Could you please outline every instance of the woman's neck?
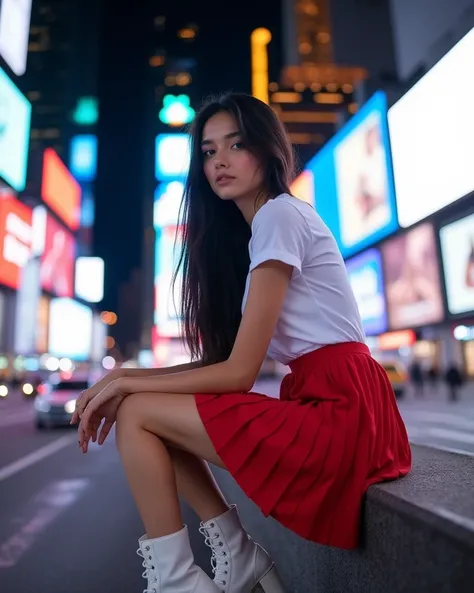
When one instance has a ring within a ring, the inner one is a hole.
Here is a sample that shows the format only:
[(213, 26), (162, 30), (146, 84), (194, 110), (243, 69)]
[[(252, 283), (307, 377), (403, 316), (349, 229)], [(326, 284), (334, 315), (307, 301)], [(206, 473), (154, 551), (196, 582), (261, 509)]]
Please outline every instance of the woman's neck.
[(263, 206), (271, 199), (275, 197), (265, 193), (261, 193), (249, 197), (241, 198), (234, 201), (242, 213), (243, 217), (251, 227), (253, 219), (258, 211)]

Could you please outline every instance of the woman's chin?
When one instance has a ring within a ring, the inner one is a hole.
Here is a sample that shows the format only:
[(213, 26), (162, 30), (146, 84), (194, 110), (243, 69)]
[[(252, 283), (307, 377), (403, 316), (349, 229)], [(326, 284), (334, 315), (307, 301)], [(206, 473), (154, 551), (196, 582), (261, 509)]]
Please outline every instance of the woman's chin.
[(218, 197), (222, 200), (227, 201), (233, 201), (239, 198), (239, 192), (232, 188), (228, 188), (224, 187), (222, 188), (218, 188), (215, 192)]

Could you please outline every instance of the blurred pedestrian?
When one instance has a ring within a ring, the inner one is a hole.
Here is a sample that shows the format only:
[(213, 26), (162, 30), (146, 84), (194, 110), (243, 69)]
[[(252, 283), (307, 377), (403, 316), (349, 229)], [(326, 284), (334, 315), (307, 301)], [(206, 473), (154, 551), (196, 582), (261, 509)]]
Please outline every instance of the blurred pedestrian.
[(425, 379), (423, 370), (420, 363), (415, 360), (412, 364), (410, 370), (410, 376), (412, 384), (414, 388), (414, 393), (416, 397), (424, 395), (424, 391)]
[[(227, 470), (261, 510), (307, 540), (350, 549), (358, 545), (362, 503), (366, 490), (372, 483), (399, 478), (410, 470), (411, 455), (406, 432), (386, 373), (369, 353), (356, 303), (336, 241), (313, 207), (289, 194), (293, 173), (293, 150), (282, 125), (271, 108), (252, 96), (230, 93), (205, 105), (193, 124), (190, 168), (184, 198), (184, 247), (182, 252), (184, 337), (196, 363), (162, 370), (116, 370), (83, 394), (72, 422), (79, 420), (79, 446), (84, 453), (105, 420), (98, 438), (101, 445), (116, 420), (117, 447), (146, 531), (139, 544), (149, 591), (176, 592), (283, 593), (283, 588), (269, 555), (245, 533), (235, 506), (229, 506), (215, 483), (206, 461)], [(201, 530), (212, 551), (213, 582), (194, 563), (186, 527), (182, 524), (178, 491), (202, 519)], [(266, 355), (292, 369), (282, 382), (279, 399), (250, 392)]]
[(429, 382), (430, 386), (433, 391), (437, 391), (436, 390), (438, 386), (439, 374), (438, 368), (434, 365), (432, 365), (429, 370), (427, 374), (427, 378)]
[(450, 401), (454, 402), (458, 401), (459, 397), (459, 390), (462, 386), (464, 382), (462, 373), (457, 365), (453, 361), (449, 366), (446, 371), (445, 375), (445, 379), (448, 389), (448, 396)]

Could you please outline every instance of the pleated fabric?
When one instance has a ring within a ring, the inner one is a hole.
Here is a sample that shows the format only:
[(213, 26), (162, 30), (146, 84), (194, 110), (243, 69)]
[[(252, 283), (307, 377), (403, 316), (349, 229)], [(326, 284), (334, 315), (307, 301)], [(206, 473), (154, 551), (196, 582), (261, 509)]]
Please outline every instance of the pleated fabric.
[(393, 391), (385, 371), (371, 356), (367, 347), (360, 343), (345, 343), (324, 347), (301, 357), (290, 363), (291, 372), (283, 378), (279, 399), (256, 393), (196, 394), (195, 399), (200, 416), (217, 452), (234, 478), (249, 498), (255, 502), (266, 516), (272, 516), (286, 527), (304, 538), (317, 543), (348, 549), (357, 547), (359, 540), (362, 503), (368, 487), (374, 483), (396, 479), (407, 474), (411, 467), (411, 453), (404, 424), (399, 413)]

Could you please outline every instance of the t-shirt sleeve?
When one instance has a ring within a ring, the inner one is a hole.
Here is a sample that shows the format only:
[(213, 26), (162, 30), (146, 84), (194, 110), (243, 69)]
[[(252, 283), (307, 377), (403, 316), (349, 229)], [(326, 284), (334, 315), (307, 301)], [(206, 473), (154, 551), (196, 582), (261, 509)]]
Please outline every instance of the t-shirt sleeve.
[(296, 207), (286, 202), (273, 200), (265, 205), (256, 215), (253, 222), (250, 249), (250, 272), (265, 261), (277, 260), (292, 266), (301, 273), (305, 250), (309, 235), (309, 227), (303, 216)]

